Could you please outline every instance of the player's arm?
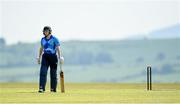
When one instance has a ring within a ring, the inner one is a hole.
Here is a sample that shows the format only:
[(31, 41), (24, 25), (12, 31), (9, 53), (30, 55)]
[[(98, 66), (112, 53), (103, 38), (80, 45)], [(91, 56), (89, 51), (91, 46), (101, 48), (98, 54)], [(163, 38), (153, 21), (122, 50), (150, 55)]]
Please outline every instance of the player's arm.
[(60, 45), (56, 46), (56, 48), (58, 55), (58, 59), (59, 57), (59, 60), (62, 55), (60, 47)]
[(39, 53), (37, 58), (38, 62), (38, 64), (40, 64), (40, 60), (43, 52), (43, 49), (42, 44), (39, 49)]
[(58, 54), (58, 58), (60, 62), (60, 64), (63, 64), (64, 63), (64, 59), (62, 55), (62, 52), (59, 44), (57, 47), (56, 45), (56, 49)]

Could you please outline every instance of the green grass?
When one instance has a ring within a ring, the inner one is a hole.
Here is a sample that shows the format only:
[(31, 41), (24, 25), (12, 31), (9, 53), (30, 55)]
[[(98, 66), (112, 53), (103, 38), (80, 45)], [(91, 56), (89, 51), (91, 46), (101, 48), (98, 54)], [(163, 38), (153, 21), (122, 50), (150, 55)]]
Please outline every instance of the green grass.
[(66, 92), (64, 93), (60, 93), (60, 89), (58, 85), (58, 92), (56, 93), (51, 93), (49, 90), (49, 84), (47, 85), (46, 92), (44, 93), (39, 93), (37, 92), (38, 88), (38, 84), (32, 83), (1, 83), (0, 86), (0, 103), (4, 104), (9, 103), (29, 103), (27, 104), (33, 103), (31, 104), (38, 103), (68, 103), (82, 103), (80, 104), (89, 103), (108, 103), (106, 104), (115, 103), (180, 103), (180, 84), (153, 84), (153, 90), (151, 91), (147, 91), (146, 88), (146, 84), (128, 84), (108, 83), (84, 83), (86, 84), (80, 83), (71, 83), (65, 84)]

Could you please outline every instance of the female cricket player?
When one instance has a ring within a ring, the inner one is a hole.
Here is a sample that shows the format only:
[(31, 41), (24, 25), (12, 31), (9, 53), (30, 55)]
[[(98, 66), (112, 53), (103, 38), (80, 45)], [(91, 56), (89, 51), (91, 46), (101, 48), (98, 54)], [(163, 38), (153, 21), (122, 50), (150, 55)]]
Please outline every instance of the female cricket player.
[[(60, 47), (60, 43), (58, 39), (50, 33), (52, 33), (51, 27), (47, 26), (46, 25), (43, 29), (43, 32), (44, 36), (41, 40), (41, 45), (39, 51), (39, 55), (37, 59), (38, 60), (38, 64), (41, 64), (40, 70), (39, 87), (39, 92), (42, 93), (46, 90), (45, 89), (47, 77), (48, 68), (50, 67), (50, 82), (51, 92), (56, 92), (57, 84), (57, 68), (58, 58), (60, 62), (61, 65), (64, 61), (63, 59), (64, 59), (61, 55)], [(58, 57), (56, 53), (56, 51), (58, 53)]]

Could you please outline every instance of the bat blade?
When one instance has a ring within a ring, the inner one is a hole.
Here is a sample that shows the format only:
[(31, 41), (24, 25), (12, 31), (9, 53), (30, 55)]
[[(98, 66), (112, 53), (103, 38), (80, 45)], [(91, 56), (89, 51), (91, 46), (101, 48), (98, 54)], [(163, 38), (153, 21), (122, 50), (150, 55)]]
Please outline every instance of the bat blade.
[(61, 69), (60, 74), (60, 80), (61, 92), (64, 93), (65, 93), (64, 80), (64, 73)]

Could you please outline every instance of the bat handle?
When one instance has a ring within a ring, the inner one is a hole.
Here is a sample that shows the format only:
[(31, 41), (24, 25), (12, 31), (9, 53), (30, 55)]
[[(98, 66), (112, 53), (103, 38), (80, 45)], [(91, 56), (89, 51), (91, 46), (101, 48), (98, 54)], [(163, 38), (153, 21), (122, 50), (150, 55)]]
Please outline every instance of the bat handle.
[(60, 78), (64, 78), (64, 74), (63, 71), (60, 71)]
[(61, 62), (60, 65), (60, 72), (63, 71)]

